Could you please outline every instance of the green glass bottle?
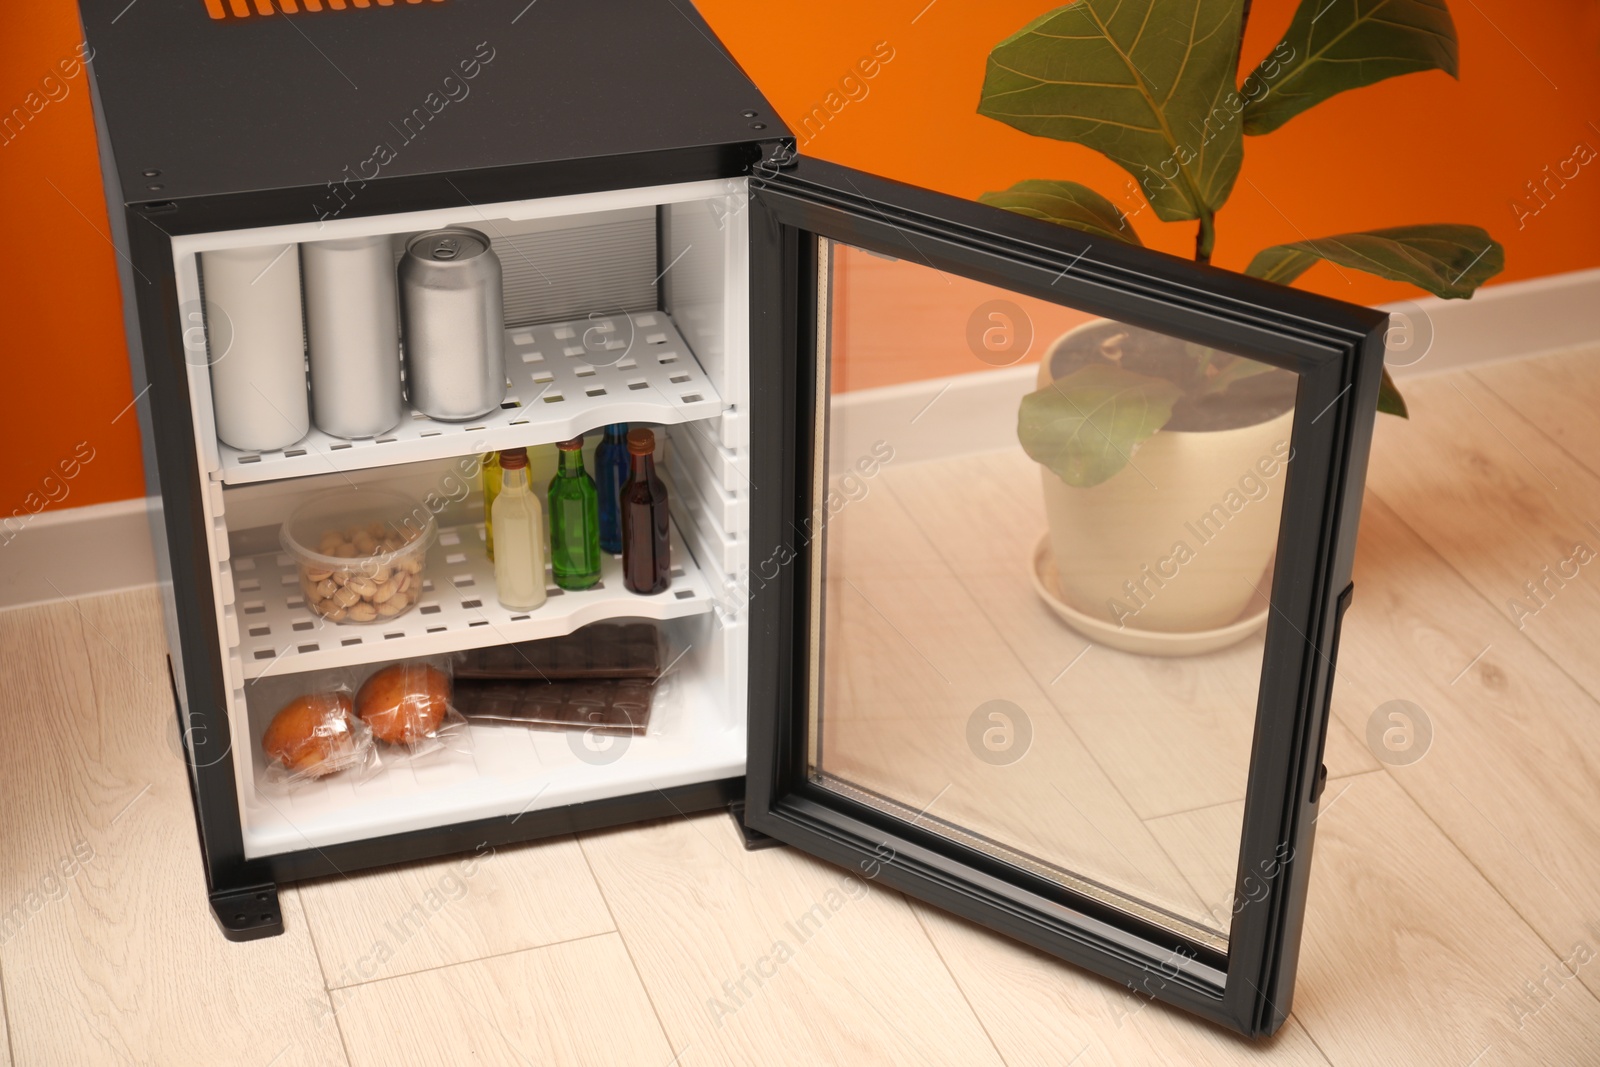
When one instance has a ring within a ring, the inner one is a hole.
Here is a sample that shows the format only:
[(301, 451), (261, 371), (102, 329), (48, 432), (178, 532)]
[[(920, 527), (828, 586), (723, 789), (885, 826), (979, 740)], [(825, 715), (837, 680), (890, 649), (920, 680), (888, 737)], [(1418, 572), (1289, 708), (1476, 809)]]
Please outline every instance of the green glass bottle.
[(548, 489), (548, 517), (551, 535), (551, 564), (555, 585), (566, 590), (581, 590), (593, 587), (600, 578), (602, 556), (599, 541), (598, 496), (596, 484), (584, 466), (582, 452), (583, 440), (582, 436), (558, 443), (559, 467)]
[(485, 522), (486, 555), (490, 562), (494, 560), (494, 544), (492, 514), (493, 503), (501, 490), (502, 482), (502, 471), (498, 452), (491, 451), (483, 454), (481, 458)]

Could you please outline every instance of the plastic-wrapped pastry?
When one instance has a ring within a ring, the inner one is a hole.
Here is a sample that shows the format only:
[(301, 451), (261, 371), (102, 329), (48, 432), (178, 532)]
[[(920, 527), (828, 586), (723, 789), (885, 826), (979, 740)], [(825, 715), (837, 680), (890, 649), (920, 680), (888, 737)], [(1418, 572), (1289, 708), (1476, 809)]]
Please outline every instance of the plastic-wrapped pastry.
[(358, 691), (355, 704), (357, 713), (380, 741), (406, 747), (412, 756), (420, 756), (444, 747), (457, 747), (450, 742), (465, 739), (467, 721), (452, 707), (452, 686), (450, 674), (426, 660), (408, 660), (383, 667), (367, 678)]
[(304, 694), (292, 700), (278, 711), (267, 728), (262, 741), (263, 750), (273, 770), (291, 782), (318, 778), (376, 759), (370, 729), (354, 715), (350, 695), (343, 691), (325, 691)]

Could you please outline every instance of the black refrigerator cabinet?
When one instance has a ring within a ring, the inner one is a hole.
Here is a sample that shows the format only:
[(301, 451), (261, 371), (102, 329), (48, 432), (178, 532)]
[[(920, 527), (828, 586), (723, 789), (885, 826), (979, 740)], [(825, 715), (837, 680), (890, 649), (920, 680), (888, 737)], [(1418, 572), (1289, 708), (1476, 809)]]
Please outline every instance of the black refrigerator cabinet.
[[(1334, 670), (1383, 353), (1383, 315), (798, 156), (785, 126), (692, 9), (679, 3), (405, 4), (82, 1), (108, 201), (119, 261), (167, 611), (173, 682), (212, 907), (226, 936), (244, 940), (281, 931), (277, 883), (738, 804), (746, 826), (1249, 1035), (1273, 1032), (1289, 1012)], [(410, 396), (392, 429), (348, 439), (322, 415), (326, 384), (237, 407), (237, 370), (259, 335), (289, 336), (300, 374), (313, 245), (401, 248), (411, 235), (452, 226), (484, 233), (499, 263), (506, 394), (491, 414), (461, 422), (430, 418)], [(274, 778), (261, 739), (278, 707), (334, 677), (353, 688), (381, 666), (557, 638), (619, 621), (650, 626), (664, 652), (647, 730), (627, 735), (474, 722), (443, 752), (302, 783)], [(613, 556), (592, 588), (559, 590), (531, 612), (501, 607), (485, 539), (481, 456), (525, 446), (539, 465), (564, 440), (620, 423), (653, 428), (670, 497), (671, 586), (653, 597), (629, 593)], [(278, 528), (307, 499), (376, 489), (425, 503), (433, 533), (407, 610), (365, 624), (315, 613)], [(253, 445), (218, 422), (296, 413), (313, 412), (294, 439)], [(256, 278), (228, 281), (224, 263), (257, 262)]]

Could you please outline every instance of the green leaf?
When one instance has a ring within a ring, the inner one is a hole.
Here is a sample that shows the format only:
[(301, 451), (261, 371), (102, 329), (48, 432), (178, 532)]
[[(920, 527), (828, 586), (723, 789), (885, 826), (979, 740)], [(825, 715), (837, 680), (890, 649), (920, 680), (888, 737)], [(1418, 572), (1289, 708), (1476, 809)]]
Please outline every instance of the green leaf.
[(1238, 356), (1223, 355), (1222, 360), (1216, 363), (1217, 373), (1204, 378), (1201, 388), (1203, 394), (1212, 395), (1224, 392), (1234, 384), (1239, 381), (1276, 370), (1272, 365)]
[(1383, 369), (1377, 405), (1377, 410), (1381, 413), (1396, 415), (1403, 418), (1408, 418), (1408, 410), (1404, 400), (1387, 369)]
[(1182, 394), (1178, 386), (1167, 380), (1133, 373), (1114, 365), (1098, 364), (1083, 367), (1022, 399), (1018, 417), (1018, 438), (1027, 454), (1074, 487), (1090, 487), (1104, 482), (1127, 466), (1135, 446), (1161, 429), (1171, 417), (1172, 407)]
[(1248, 275), (1283, 284), (1291, 283), (1319, 259), (1393, 280), (1409, 282), (1441, 298), (1469, 298), (1477, 288), (1504, 268), (1504, 248), (1480, 227), (1457, 224), (1427, 224), (1351, 233), (1269, 247), (1256, 255), (1244, 272)]
[(1242, 99), (1234, 88), (1241, 18), (1241, 0), (1078, 0), (1038, 18), (996, 46), (989, 55), (978, 112), (1031, 134), (1083, 144), (1104, 154), (1136, 178), (1159, 218), (1167, 222), (1208, 218), (1228, 199), (1242, 158)]
[(1444, 0), (1302, 0), (1282, 40), (1240, 87), (1246, 99), (1243, 132), (1252, 136), (1271, 132), (1301, 112), (1338, 93), (1411, 72), (1439, 68), (1454, 77), (1458, 75), (1458, 48), (1453, 23)]
[(1122, 212), (1107, 199), (1088, 187), (1075, 182), (1044, 180), (1024, 180), (1001, 192), (986, 192), (979, 197), (980, 202), (1101, 237), (1138, 245), (1142, 242)]

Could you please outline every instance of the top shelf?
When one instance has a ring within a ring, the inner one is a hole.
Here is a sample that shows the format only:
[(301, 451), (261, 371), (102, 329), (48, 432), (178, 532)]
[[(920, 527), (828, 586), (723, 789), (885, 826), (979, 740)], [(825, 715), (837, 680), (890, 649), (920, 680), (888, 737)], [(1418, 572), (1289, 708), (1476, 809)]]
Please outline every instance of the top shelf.
[(233, 485), (401, 464), (559, 441), (610, 423), (637, 422), (671, 425), (712, 417), (722, 412), (723, 401), (667, 314), (657, 310), (506, 329), (505, 357), (508, 386), (500, 411), (465, 423), (439, 422), (409, 408), (398, 426), (375, 439), (345, 440), (313, 428), (304, 438), (285, 449), (250, 453), (219, 444), (221, 465), (212, 478)]

